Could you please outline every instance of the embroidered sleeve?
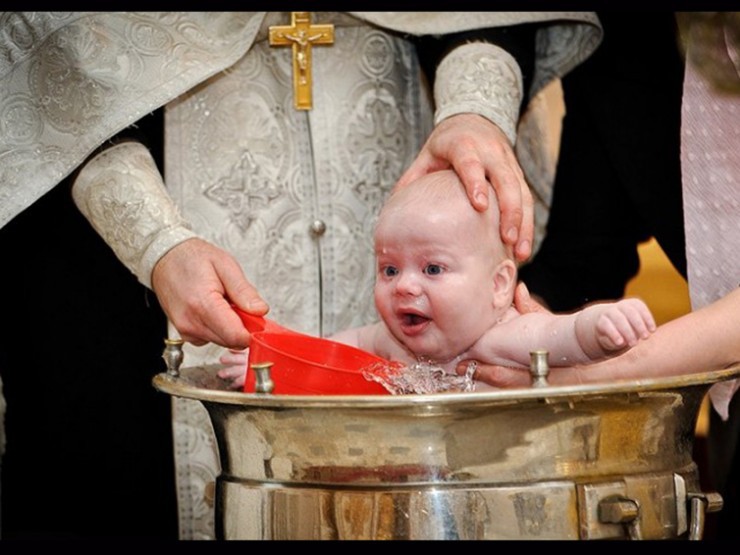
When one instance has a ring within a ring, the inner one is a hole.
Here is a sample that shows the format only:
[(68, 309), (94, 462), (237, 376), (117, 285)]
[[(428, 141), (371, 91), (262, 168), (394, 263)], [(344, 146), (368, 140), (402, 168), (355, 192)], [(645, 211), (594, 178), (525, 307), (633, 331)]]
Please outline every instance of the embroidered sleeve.
[(450, 116), (467, 112), (476, 113), (489, 119), (502, 130), (514, 146), (516, 139), (516, 129), (523, 92), (522, 73), (515, 59), (503, 49), (495, 45), (481, 42), (472, 42), (457, 47), (444, 58), (437, 68), (434, 90), (436, 105), (435, 124)]
[(102, 152), (90, 160), (79, 173), (74, 183), (72, 191), (76, 205), (124, 265), (135, 274), (141, 283), (151, 289), (151, 273), (157, 261), (169, 250), (185, 240), (196, 236), (182, 216), (166, 191), (162, 178), (148, 150), (139, 143), (128, 141), (116, 145)]

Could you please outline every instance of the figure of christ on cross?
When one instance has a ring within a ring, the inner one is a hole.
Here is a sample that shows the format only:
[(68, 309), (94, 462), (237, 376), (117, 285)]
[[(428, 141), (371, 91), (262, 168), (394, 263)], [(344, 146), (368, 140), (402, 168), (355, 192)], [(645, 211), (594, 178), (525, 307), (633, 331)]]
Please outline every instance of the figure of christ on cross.
[(311, 25), (311, 15), (307, 12), (291, 12), (291, 26), (270, 26), (269, 31), (269, 42), (271, 46), (291, 46), (293, 58), (294, 104), (297, 110), (310, 110), (312, 105), (311, 52), (313, 45), (329, 45), (334, 43), (334, 28), (332, 24)]

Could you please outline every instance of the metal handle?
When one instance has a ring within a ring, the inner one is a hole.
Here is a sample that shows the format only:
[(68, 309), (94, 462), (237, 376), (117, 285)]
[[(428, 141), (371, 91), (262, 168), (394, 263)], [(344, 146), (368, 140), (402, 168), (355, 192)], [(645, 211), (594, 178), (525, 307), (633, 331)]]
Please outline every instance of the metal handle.
[(704, 537), (705, 519), (705, 513), (716, 512), (722, 509), (723, 504), (723, 500), (720, 494), (715, 492), (709, 493), (689, 493), (687, 496), (690, 501), (690, 509), (689, 540), (700, 540)]
[(168, 376), (179, 377), (179, 370), (184, 358), (184, 354), (182, 348), (184, 341), (181, 339), (175, 339), (168, 338), (164, 339), (165, 347), (162, 356), (166, 363)]
[(614, 495), (601, 500), (598, 507), (598, 513), (599, 521), (604, 523), (623, 524), (627, 534), (631, 540), (642, 540), (643, 538), (640, 522), (640, 509), (639, 504), (636, 500), (618, 495)]
[(255, 373), (255, 393), (266, 394), (271, 394), (274, 388), (274, 383), (271, 378), (270, 371), (273, 364), (272, 362), (264, 362), (260, 363), (255, 363), (251, 365), (251, 367)]
[(548, 351), (544, 350), (537, 350), (530, 352), (530, 373), (532, 381), (531, 384), (534, 387), (544, 387), (548, 386), (547, 377), (549, 374)]

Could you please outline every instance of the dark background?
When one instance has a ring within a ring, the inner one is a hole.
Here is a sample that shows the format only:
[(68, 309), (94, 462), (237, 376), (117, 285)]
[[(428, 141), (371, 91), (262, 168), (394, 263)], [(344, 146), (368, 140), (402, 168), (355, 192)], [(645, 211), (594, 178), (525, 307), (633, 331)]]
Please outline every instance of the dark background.
[(69, 178), (0, 229), (0, 250), (3, 262), (0, 283), (3, 331), (0, 335), (0, 368), (7, 405), (6, 424), (7, 446), (0, 465), (1, 539), (123, 538), (177, 539), (177, 516), (170, 404), (172, 397), (156, 390), (151, 383), (152, 376), (166, 369), (162, 356), (167, 321), (154, 296), (122, 265), (73, 204)]

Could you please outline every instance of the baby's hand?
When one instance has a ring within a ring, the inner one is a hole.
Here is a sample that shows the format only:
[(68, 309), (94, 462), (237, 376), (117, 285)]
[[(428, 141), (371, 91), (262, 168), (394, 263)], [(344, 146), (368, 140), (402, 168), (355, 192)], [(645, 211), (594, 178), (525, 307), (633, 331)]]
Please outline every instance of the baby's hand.
[(218, 371), (217, 375), (224, 380), (231, 380), (230, 389), (242, 389), (245, 383), (248, 357), (248, 349), (242, 350), (232, 350), (230, 349), (227, 354), (221, 355), (219, 362), (225, 366)]
[(605, 310), (599, 317), (596, 325), (597, 339), (602, 348), (607, 351), (613, 351), (634, 346), (639, 340), (648, 338), (656, 328), (654, 319), (647, 305), (641, 300), (634, 298), (621, 300), (609, 305), (605, 305)]

